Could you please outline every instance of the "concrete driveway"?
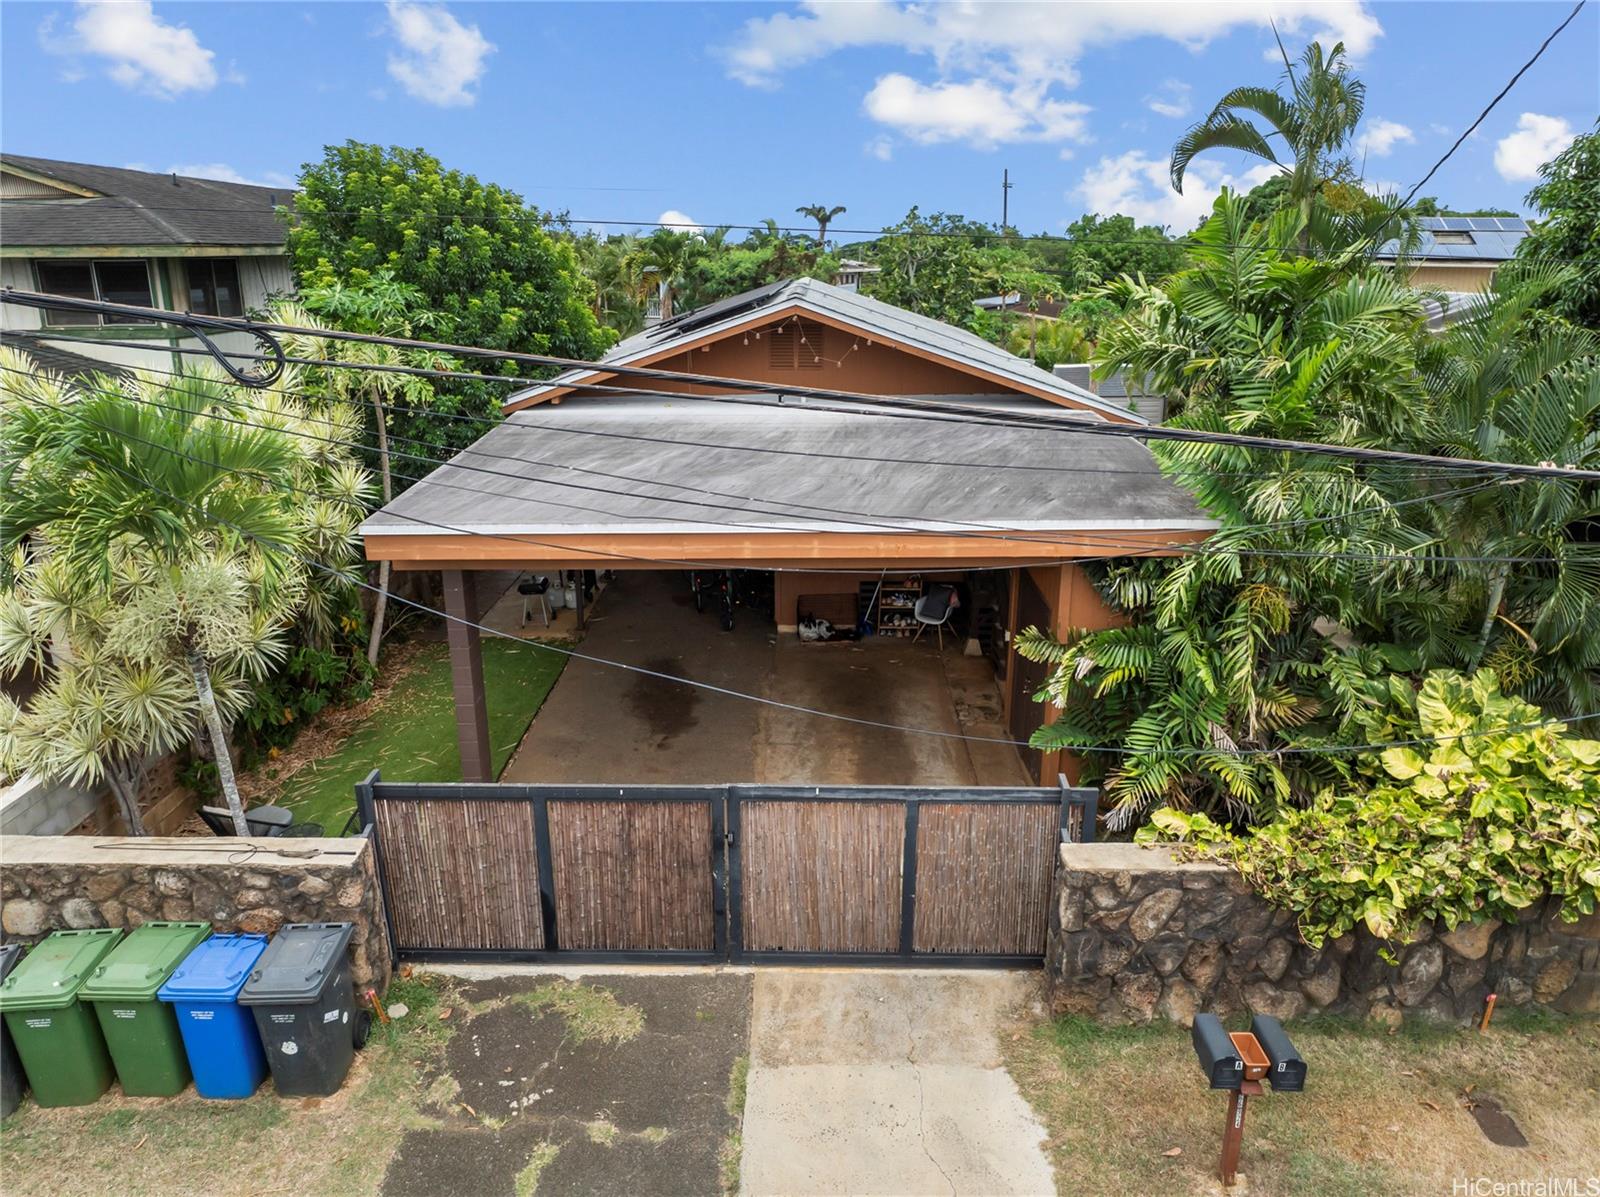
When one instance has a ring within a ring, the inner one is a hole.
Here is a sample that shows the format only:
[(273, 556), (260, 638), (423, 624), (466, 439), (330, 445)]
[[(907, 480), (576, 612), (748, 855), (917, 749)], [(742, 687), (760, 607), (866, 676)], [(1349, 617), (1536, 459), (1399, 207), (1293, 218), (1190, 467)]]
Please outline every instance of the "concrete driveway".
[(620, 572), (598, 600), (581, 651), (602, 658), (800, 706), (881, 722), (948, 733), (947, 737), (911, 734), (812, 716), (581, 660), (570, 661), (503, 773), (503, 782), (655, 784), (788, 783), (813, 784), (1030, 785), (1017, 752), (1008, 745), (958, 740), (954, 733), (1003, 738), (998, 692), (987, 660), (962, 657), (956, 645), (940, 654), (934, 641), (868, 640), (859, 645), (804, 645), (792, 636), (780, 637), (764, 617), (741, 610), (735, 630), (723, 633), (714, 614), (695, 612), (683, 576), (668, 572)]
[(842, 1194), (1046, 1195), (1055, 1192), (1052, 1172), (1041, 1143), (1046, 1133), (1000, 1063), (999, 1035), (1017, 1013), (1036, 998), (1038, 977), (1033, 971), (762, 969), (755, 974), (751, 1023), (751, 1065), (743, 1129), (742, 1192), (751, 1196)]

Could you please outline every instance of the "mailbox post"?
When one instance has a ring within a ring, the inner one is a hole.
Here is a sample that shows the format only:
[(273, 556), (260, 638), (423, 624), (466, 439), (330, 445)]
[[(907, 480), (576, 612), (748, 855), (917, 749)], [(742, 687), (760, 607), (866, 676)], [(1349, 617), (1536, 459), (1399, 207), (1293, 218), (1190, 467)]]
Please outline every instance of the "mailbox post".
[(1248, 1098), (1264, 1094), (1263, 1079), (1276, 1091), (1297, 1092), (1304, 1089), (1306, 1065), (1275, 1018), (1259, 1014), (1253, 1019), (1250, 1032), (1227, 1033), (1215, 1014), (1198, 1014), (1192, 1028), (1192, 1044), (1211, 1088), (1229, 1092), (1218, 1174), (1226, 1187), (1236, 1183)]

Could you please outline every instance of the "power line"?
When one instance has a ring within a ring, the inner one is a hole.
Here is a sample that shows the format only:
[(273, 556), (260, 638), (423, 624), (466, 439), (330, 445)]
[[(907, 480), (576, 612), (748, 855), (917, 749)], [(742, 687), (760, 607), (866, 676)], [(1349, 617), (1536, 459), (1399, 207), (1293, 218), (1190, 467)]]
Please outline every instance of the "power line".
[(1579, 0), (1569, 14), (1544, 40), (1535, 52), (1511, 78), (1444, 154), (1410, 190), (1391, 215), (1404, 211), (1418, 192), (1477, 129), (1520, 80), (1537, 62), (1553, 42), (1573, 21), (1588, 1)]
[[(1128, 540), (1090, 530), (1079, 532), (1062, 531), (1062, 540), (1014, 535), (908, 528), (880, 523), (865, 523), (871, 529), (913, 535), (933, 535), (1046, 544), (1084, 543), (1114, 551), (1065, 559), (1068, 564), (1082, 564), (1156, 556), (1240, 556), (1268, 558), (1363, 561), (1388, 564), (1433, 565), (1464, 563), (1549, 564), (1550, 558), (1495, 555), (1482, 556), (1283, 549), (1244, 547), (1226, 543), (1195, 544), (1191, 541), (1145, 542)], [(1229, 534), (1282, 530), (1339, 521), (1422, 503), (1439, 503), (1504, 484), (1503, 480), (1493, 479), (1446, 492), (1392, 501), (1372, 508), (1285, 521), (1270, 521), (1223, 528)], [(411, 514), (398, 516), (408, 522), (456, 534), (524, 544), (566, 555), (574, 550), (571, 545), (537, 539), (526, 534), (466, 528)], [(125, 400), (180, 414), (195, 414), (230, 424), (355, 448), (366, 448), (356, 442), (257, 423), (204, 410), (196, 412), (122, 394)], [(419, 479), (401, 473), (408, 480), (474, 494), (594, 512), (615, 518), (651, 520), (657, 517), (623, 517), (609, 510), (526, 496), (499, 494), (430, 477)], [(610, 559), (695, 568), (727, 568), (727, 563), (643, 556), (611, 550), (585, 549), (585, 553)], [(648, 498), (699, 506), (708, 504), (590, 486), (551, 482), (615, 497)], [(835, 574), (864, 571), (810, 567), (760, 567), (778, 572)], [(697, 517), (693, 522), (728, 528), (771, 531), (770, 527)], [(465, 471), (526, 480), (525, 476), (452, 462), (443, 463)], [(1006, 561), (1003, 568), (1063, 564), (1062, 557), (1033, 560)], [(161, 450), (167, 447), (146, 441), (142, 442)], [(786, 517), (791, 513), (768, 512)], [(0, 369), (24, 373), (5, 366)]]
[[(1400, 465), (1409, 464), (1504, 474), (1509, 477), (1545, 477), (1572, 480), (1600, 480), (1600, 471), (1546, 463), (1530, 464), (1461, 458), (1221, 432), (1091, 421), (1067, 416), (1012, 412), (975, 414), (969, 406), (917, 397), (856, 393), (809, 386), (780, 386), (718, 376), (499, 350), (421, 340), (210, 316), (203, 318), (207, 326), (253, 334), (287, 334), (577, 368), (587, 372), (652, 378), (742, 391), (732, 402), (750, 402), (750, 394), (850, 403), (857, 406), (841, 409), (808, 402), (807, 409), (843, 411), (847, 414), (881, 416), (889, 412), (929, 413), (962, 422), (1106, 436), (1119, 436), (1142, 441), (1170, 441), (1311, 454)], [(9, 289), (0, 293), (0, 301), (45, 309), (69, 304), (75, 310), (144, 316), (151, 321), (183, 325), (188, 316), (156, 309), (58, 297)], [(337, 361), (319, 362), (328, 368), (359, 369), (362, 365)], [(448, 379), (453, 372), (418, 370), (419, 374)], [(688, 402), (714, 398), (687, 393), (676, 396)]]
[[(787, 702), (625, 663), (540, 641), (528, 641), (474, 620), (458, 617), (392, 593), (389, 600), (499, 638), (567, 657), (800, 714), (900, 733), (971, 742), (999, 743), (1021, 748), (1031, 747), (1031, 743), (1003, 737), (974, 736), (863, 718)], [(1460, 733), (1357, 745), (1262, 749), (1175, 749), (1137, 750), (1124, 748), (1075, 746), (1073, 750), (1128, 757), (1180, 759), (1196, 757), (1267, 758), (1363, 754), (1397, 747), (1446, 742), (1553, 727), (1600, 717), (1599, 712), (1562, 719), (1553, 719)], [(349, 581), (336, 568), (302, 555), (289, 547), (260, 536), (200, 508), (130, 472), (108, 463), (111, 469), (198, 514), (207, 523), (225, 527), (249, 541), (344, 581)], [(379, 588), (356, 578), (354, 584), (374, 593)]]

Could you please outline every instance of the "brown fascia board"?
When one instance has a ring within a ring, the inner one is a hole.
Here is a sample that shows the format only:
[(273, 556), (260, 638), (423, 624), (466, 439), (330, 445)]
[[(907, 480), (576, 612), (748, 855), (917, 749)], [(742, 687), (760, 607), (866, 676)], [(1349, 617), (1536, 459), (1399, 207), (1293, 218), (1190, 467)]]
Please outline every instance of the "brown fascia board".
[[(1089, 412), (1111, 421), (1137, 425), (1142, 422), (1131, 416), (1074, 403), (1060, 395), (1042, 388), (1034, 388), (924, 349), (906, 344), (890, 335), (819, 312), (803, 304), (791, 303), (780, 308), (758, 311), (752, 318), (726, 329), (663, 346), (661, 350), (625, 364), (636, 367), (650, 367), (655, 363), (792, 316), (798, 315), (839, 330), (852, 333), (995, 384), (1009, 391), (1041, 399), (1069, 409)], [(543, 394), (522, 399), (503, 407), (503, 414), (551, 401), (593, 385), (628, 379), (596, 363), (593, 377), (555, 388)], [(776, 384), (730, 378), (730, 382), (770, 387)], [(862, 394), (861, 400), (868, 403), (879, 396)], [(638, 379), (638, 385), (648, 388), (650, 379)]]

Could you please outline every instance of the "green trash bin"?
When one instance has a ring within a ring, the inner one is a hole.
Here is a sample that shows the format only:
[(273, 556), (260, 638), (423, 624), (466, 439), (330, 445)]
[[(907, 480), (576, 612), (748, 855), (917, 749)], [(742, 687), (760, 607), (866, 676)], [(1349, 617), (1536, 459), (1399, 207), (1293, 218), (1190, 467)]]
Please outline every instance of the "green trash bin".
[(124, 1093), (130, 1096), (172, 1096), (182, 1091), (192, 1078), (173, 1006), (158, 999), (157, 992), (188, 954), (212, 932), (209, 922), (146, 922), (131, 933), (105, 957), (82, 987), (80, 999), (93, 1005)]
[(80, 986), (122, 936), (120, 928), (55, 932), (35, 946), (0, 984), (0, 1009), (38, 1104), (49, 1107), (92, 1104), (106, 1091), (115, 1075), (94, 1011), (79, 1001)]

